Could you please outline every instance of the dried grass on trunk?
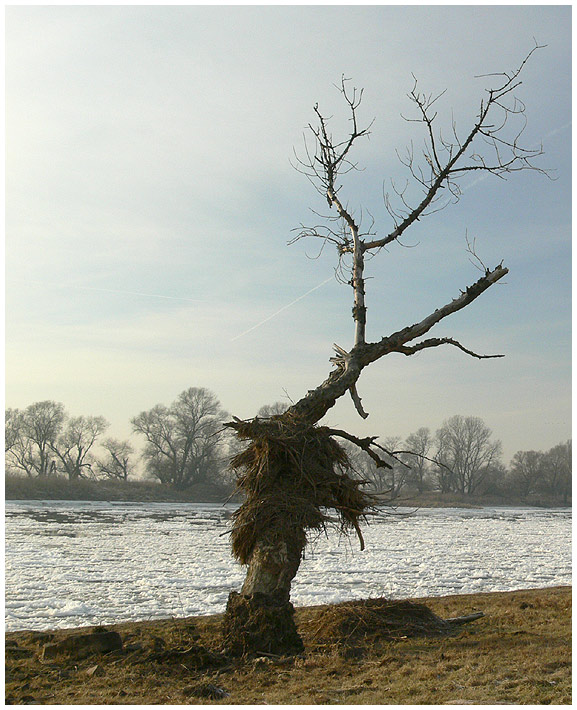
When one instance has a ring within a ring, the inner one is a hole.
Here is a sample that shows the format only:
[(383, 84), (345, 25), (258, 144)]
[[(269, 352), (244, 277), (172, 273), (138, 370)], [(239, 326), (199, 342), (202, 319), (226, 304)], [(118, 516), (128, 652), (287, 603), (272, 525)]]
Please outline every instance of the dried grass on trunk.
[(332, 508), (337, 514), (336, 523), (342, 532), (356, 531), (363, 547), (359, 521), (376, 503), (375, 498), (359, 489), (363, 482), (350, 476), (352, 466), (343, 447), (332, 437), (326, 428), (309, 424), (296, 416), (286, 413), (266, 420), (237, 421), (234, 426), (238, 439), (250, 441), (246, 449), (233, 458), (231, 465), (237, 473), (237, 486), (246, 496), (245, 501), (233, 516), (232, 545), (233, 554), (243, 564), (248, 564), (256, 542), (265, 538), (269, 542), (283, 541), (304, 547), (306, 530), (321, 530), (334, 521), (325, 511)]

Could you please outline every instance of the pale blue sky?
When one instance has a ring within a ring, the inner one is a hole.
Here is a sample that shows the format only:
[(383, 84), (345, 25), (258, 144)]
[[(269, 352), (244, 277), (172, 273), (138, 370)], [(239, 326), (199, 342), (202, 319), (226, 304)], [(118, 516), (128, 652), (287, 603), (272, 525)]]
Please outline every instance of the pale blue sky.
[(169, 403), (187, 386), (205, 386), (216, 392), (225, 408), (238, 417), (252, 416), (261, 405), (283, 398), (285, 389), (295, 401), (327, 376), (332, 343), (352, 345), (351, 290), (330, 279), (336, 256), (330, 249), (314, 261), (315, 244), (286, 245), (299, 223), (312, 221), (310, 207), (323, 209), (323, 201), (289, 163), (317, 102), (338, 121), (344, 114), (333, 85), (344, 73), (366, 90), (360, 116), (376, 124), (356, 156), (366, 171), (350, 175), (342, 191), (351, 206), (371, 211), (382, 234), (391, 228), (382, 200), (383, 183), (403, 175), (394, 150), (422, 140), (418, 125), (404, 122), (413, 72), (426, 92), (447, 91), (438, 107), (448, 118), (452, 109), (463, 134), (468, 129), (487, 81), (474, 76), (514, 68), (537, 41), (549, 45), (530, 60), (518, 93), (527, 105), (526, 145), (544, 144), (543, 167), (555, 169), (557, 180), (522, 172), (507, 181), (466, 179), (460, 203), (421, 222), (406, 237), (414, 250), (393, 245), (369, 265), (368, 338), (376, 339), (424, 317), (478, 278), (465, 250), (465, 234), (476, 238), (478, 253), (490, 267), (504, 259), (510, 270), (506, 285), (494, 287), (464, 311), (443, 322), (431, 335), (450, 335), (476, 351), (505, 353), (503, 360), (477, 361), (451, 348), (426, 351), (413, 358), (391, 355), (365, 371), (358, 388), (371, 417), (363, 422), (345, 398), (328, 416), (328, 421), (359, 434), (406, 435), (423, 425), (435, 429), (452, 414), (480, 415), (503, 442), (507, 460), (518, 449), (545, 449), (570, 436), (571, 104), (570, 100), (571, 10), (570, 6), (228, 6), (41, 6), (8, 8), (6, 25), (7, 163), (7, 225), (6, 406), (22, 407), (41, 399), (61, 400), (72, 414), (102, 414), (112, 423), (110, 434), (128, 436), (131, 417), (159, 402)]

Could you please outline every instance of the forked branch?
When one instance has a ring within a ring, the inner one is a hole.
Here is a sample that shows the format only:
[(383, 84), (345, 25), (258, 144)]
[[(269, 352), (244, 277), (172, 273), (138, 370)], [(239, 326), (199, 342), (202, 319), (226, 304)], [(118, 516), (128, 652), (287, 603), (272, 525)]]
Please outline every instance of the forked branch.
[[(434, 126), (438, 111), (431, 109), (444, 92), (433, 98), (417, 91), (417, 79), (408, 98), (417, 106), (418, 115), (417, 119), (407, 119), (424, 125), (426, 134), (423, 158), (427, 164), (426, 168), (417, 164), (412, 149), (401, 162), (408, 168), (412, 180), (423, 189), (423, 197), (413, 208), (409, 207), (403, 195), (403, 207), (394, 210), (389, 196), (385, 195), (385, 203), (396, 227), (385, 237), (363, 242), (363, 251), (379, 249), (396, 240), (416, 221), (438, 209), (432, 209), (444, 188), (457, 201), (461, 193), (457, 179), (470, 171), (481, 171), (502, 178), (513, 172), (531, 170), (546, 174), (546, 171), (534, 164), (533, 160), (544, 153), (542, 149), (525, 147), (520, 142), (526, 125), (525, 106), (513, 93), (521, 84), (519, 77), (529, 59), (541, 46), (536, 44), (516, 70), (492, 76), (502, 77), (498, 86), (486, 90), (486, 96), (481, 100), (477, 117), (465, 139), (460, 139), (453, 121), (453, 140), (446, 140)], [(519, 117), (519, 127), (514, 127), (510, 125), (514, 117)]]
[(445, 344), (452, 344), (471, 355), (480, 358), (497, 356), (480, 356), (462, 346), (451, 338), (432, 339), (407, 348), (407, 344), (424, 335), (443, 319), (468, 306), (484, 292), (508, 273), (508, 269), (499, 264), (494, 270), (488, 271), (476, 282), (461, 292), (459, 296), (427, 316), (419, 322), (414, 324), (383, 338), (378, 343), (369, 343), (363, 348), (360, 358), (364, 366), (391, 352), (410, 354), (426, 348), (439, 346)]
[(319, 421), (340, 398), (355, 387), (363, 369), (372, 363), (393, 352), (408, 354), (427, 348), (450, 344), (475, 357), (487, 357), (480, 356), (449, 338), (432, 339), (411, 345), (412, 342), (426, 334), (440, 321), (468, 306), (489, 288), (508, 273), (508, 269), (500, 265), (485, 274), (453, 300), (432, 312), (420, 321), (388, 336), (383, 337), (380, 341), (355, 345), (349, 353), (336, 345), (337, 356), (330, 359), (336, 366), (325, 381), (315, 389), (310, 391), (290, 408), (292, 412), (313, 422)]

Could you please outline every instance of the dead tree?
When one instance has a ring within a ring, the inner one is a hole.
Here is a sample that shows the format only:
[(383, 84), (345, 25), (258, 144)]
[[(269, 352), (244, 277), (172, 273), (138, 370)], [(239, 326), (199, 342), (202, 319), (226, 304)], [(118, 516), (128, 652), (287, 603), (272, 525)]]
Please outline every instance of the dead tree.
[(436, 98), (419, 92), (416, 80), (409, 97), (417, 113), (415, 120), (424, 132), (425, 149), (419, 157), (411, 151), (402, 160), (409, 173), (409, 180), (421, 190), (413, 204), (404, 190), (395, 190), (398, 206), (386, 195), (385, 206), (394, 223), (390, 232), (382, 236), (364, 228), (342, 195), (342, 176), (357, 167), (350, 157), (357, 142), (369, 134), (370, 126), (360, 127), (358, 112), (363, 96), (343, 78), (339, 90), (350, 117), (350, 133), (343, 139), (334, 138), (329, 129), (329, 119), (315, 106), (315, 124), (309, 126), (314, 145), (297, 164), (327, 201), (332, 212), (320, 226), (301, 226), (295, 239), (315, 238), (336, 246), (340, 273), (353, 291), (354, 341), (349, 349), (334, 344), (333, 368), (326, 379), (281, 414), (269, 417), (227, 423), (248, 446), (232, 460), (239, 487), (246, 499), (234, 516), (232, 535), (233, 554), (249, 568), (240, 594), (231, 592), (224, 621), (225, 642), (230, 651), (292, 652), (303, 647), (292, 618), (293, 609), (289, 601), (291, 583), (299, 567), (309, 530), (318, 530), (335, 521), (344, 532), (355, 530), (363, 547), (359, 522), (377, 501), (361, 489), (363, 483), (349, 475), (350, 465), (339, 439), (348, 440), (366, 452), (380, 466), (389, 467), (385, 455), (391, 454), (372, 437), (362, 438), (318, 424), (340, 397), (349, 394), (360, 417), (367, 418), (356, 386), (362, 370), (392, 352), (408, 356), (447, 344), (477, 359), (503, 356), (478, 354), (451, 337), (429, 337), (432, 327), (468, 306), (509, 272), (501, 262), (491, 269), (482, 265), (481, 277), (411, 325), (371, 342), (366, 339), (367, 308), (364, 271), (366, 260), (402, 238), (411, 225), (440, 208), (441, 200), (460, 198), (459, 182), (468, 173), (484, 173), (503, 178), (522, 170), (544, 171), (533, 163), (543, 150), (523, 147), (521, 141), (525, 120), (525, 105), (515, 96), (525, 64), (539, 47), (535, 46), (515, 71), (489, 75), (493, 87), (486, 90), (469, 131), (461, 135), (453, 121), (450, 138), (437, 130)]

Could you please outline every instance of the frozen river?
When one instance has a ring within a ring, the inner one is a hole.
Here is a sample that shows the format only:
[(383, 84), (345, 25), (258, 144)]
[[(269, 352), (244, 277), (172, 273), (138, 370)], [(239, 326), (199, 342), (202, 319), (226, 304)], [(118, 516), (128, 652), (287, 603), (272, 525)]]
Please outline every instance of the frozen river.
[[(205, 504), (125, 503), (53, 501), (7, 501), (6, 506), (5, 602), (7, 630), (55, 628), (223, 612), (230, 589), (239, 589), (245, 573), (232, 559), (229, 551), (228, 520), (234, 507)], [(345, 540), (335, 533), (312, 540), (293, 586), (292, 600), (295, 605), (317, 604), (373, 596), (412, 597), (551, 586), (571, 583), (571, 509), (485, 508), (481, 509), (421, 509), (410, 515), (380, 515), (363, 529), (367, 549), (360, 552), (356, 538)]]

